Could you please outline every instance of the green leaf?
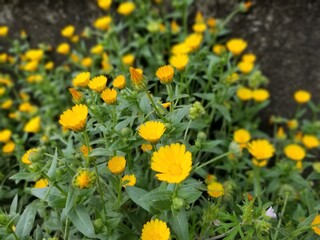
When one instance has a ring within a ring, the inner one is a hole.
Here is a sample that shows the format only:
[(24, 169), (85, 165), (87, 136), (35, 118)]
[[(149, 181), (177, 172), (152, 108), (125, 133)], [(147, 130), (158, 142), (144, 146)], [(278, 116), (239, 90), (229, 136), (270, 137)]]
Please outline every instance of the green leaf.
[(71, 221), (77, 229), (87, 237), (91, 238), (95, 238), (96, 237), (94, 229), (94, 227), (90, 218), (90, 216), (86, 208), (82, 205), (80, 205), (76, 207), (77, 208), (71, 210), (68, 214), (68, 216)]
[(17, 210), (18, 199), (18, 195), (15, 195), (15, 196), (11, 204), (10, 209), (9, 215), (13, 215), (16, 214)]
[(172, 113), (170, 116), (171, 120), (173, 124), (177, 124), (180, 123), (183, 118), (188, 114), (190, 107), (191, 106), (185, 106), (173, 112)]
[(134, 187), (126, 187), (126, 191), (131, 200), (135, 202), (138, 205), (143, 208), (147, 211), (149, 212), (150, 210), (150, 203), (148, 202), (142, 201), (141, 198), (148, 193), (146, 190), (140, 188)]
[(57, 149), (56, 147), (55, 151), (52, 161), (50, 168), (48, 172), (48, 176), (51, 178), (54, 177), (55, 173), (56, 173), (56, 169), (58, 157)]
[(188, 223), (186, 213), (184, 209), (181, 209), (176, 216), (174, 215), (171, 216), (170, 223), (175, 233), (180, 240), (188, 240), (189, 238)]
[(146, 94), (145, 96), (144, 94), (141, 99), (139, 105), (143, 113), (147, 114), (151, 112), (150, 100), (149, 99)]
[(224, 118), (225, 119), (229, 122), (231, 122), (231, 119), (229, 111), (227, 107), (222, 105), (217, 104), (216, 103), (215, 108), (217, 108), (220, 113), (221, 113)]
[(20, 238), (24, 238), (29, 236), (32, 229), (35, 218), (36, 212), (36, 208), (35, 204), (31, 203), (24, 211), (20, 217), (20, 218), (16, 226), (16, 233)]
[(15, 174), (9, 178), (12, 180), (16, 180), (16, 183), (20, 182), (22, 180), (30, 181), (34, 181), (34, 179), (40, 174), (36, 173), (28, 173), (23, 172)]

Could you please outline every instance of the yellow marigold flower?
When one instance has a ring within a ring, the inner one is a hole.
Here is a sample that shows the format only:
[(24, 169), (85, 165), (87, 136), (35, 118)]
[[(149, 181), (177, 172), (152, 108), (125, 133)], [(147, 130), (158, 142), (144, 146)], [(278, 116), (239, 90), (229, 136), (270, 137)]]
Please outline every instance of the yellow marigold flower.
[(95, 181), (96, 177), (95, 173), (89, 170), (85, 169), (79, 169), (76, 176), (75, 176), (73, 181), (73, 185), (80, 188), (81, 189), (85, 188), (89, 188), (92, 187)]
[(216, 24), (216, 19), (212, 17), (210, 17), (207, 21), (208, 26), (211, 28), (215, 28)]
[(88, 85), (90, 89), (95, 91), (96, 92), (101, 92), (105, 89), (107, 81), (107, 77), (106, 77), (102, 75), (96, 77), (91, 80), (90, 81)]
[(135, 59), (135, 56), (132, 54), (127, 54), (123, 56), (122, 59), (122, 63), (128, 66), (132, 66)]
[(208, 194), (212, 197), (217, 198), (223, 195), (224, 195), (224, 188), (222, 184), (218, 182), (213, 182), (211, 183), (207, 186), (208, 190), (207, 189)]
[(48, 180), (43, 178), (37, 181), (36, 182), (34, 186), (34, 188), (44, 188), (48, 186)]
[(135, 9), (136, 6), (135, 5), (133, 2), (124, 2), (120, 4), (117, 10), (118, 13), (122, 15), (127, 16), (131, 14)]
[(152, 149), (152, 145), (150, 144), (142, 144), (141, 146), (141, 150), (144, 152), (151, 151)]
[(70, 38), (72, 37), (75, 31), (75, 27), (73, 25), (69, 25), (65, 27), (61, 30), (61, 34), (63, 37)]
[(227, 45), (228, 50), (234, 55), (239, 55), (245, 50), (247, 46), (247, 42), (246, 42), (242, 39), (234, 38), (236, 39), (232, 39), (228, 41), (226, 45)]
[(8, 114), (8, 117), (11, 119), (20, 120), (20, 114), (17, 110), (16, 112), (12, 112)]
[(244, 74), (248, 74), (253, 70), (254, 66), (254, 64), (250, 62), (246, 62), (242, 61), (239, 63), (237, 64), (239, 65), (237, 65), (240, 71)]
[(307, 149), (317, 148), (319, 145), (319, 141), (317, 137), (313, 135), (304, 135), (302, 139), (302, 142)]
[(165, 131), (166, 130), (165, 126), (162, 122), (156, 121), (148, 121), (143, 124), (139, 126), (138, 134), (144, 139), (152, 143), (157, 143)]
[(101, 17), (95, 20), (94, 25), (94, 27), (98, 29), (99, 30), (108, 30), (110, 26), (111, 21), (112, 23), (112, 18), (109, 16), (104, 16), (106, 17)]
[(25, 124), (24, 128), (24, 132), (33, 133), (38, 133), (40, 129), (41, 125), (41, 120), (39, 116), (35, 117), (31, 119)]
[(311, 226), (314, 232), (318, 235), (320, 235), (320, 216), (318, 213), (313, 220), (311, 224)]
[(268, 99), (269, 97), (269, 92), (265, 89), (255, 89), (254, 91), (253, 89), (252, 95), (253, 99), (257, 102), (262, 102)]
[(207, 27), (205, 23), (197, 23), (192, 26), (193, 31), (197, 33), (201, 33), (206, 32), (204, 31), (208, 28)]
[(299, 122), (295, 119), (291, 119), (293, 120), (288, 120), (287, 125), (289, 129), (295, 129), (299, 126)]
[(99, 55), (103, 53), (104, 49), (102, 45), (100, 44), (96, 44), (98, 45), (93, 46), (90, 51), (93, 55), (94, 54)]
[(13, 104), (13, 100), (12, 99), (8, 99), (6, 100), (1, 104), (1, 108), (6, 110), (11, 108)]
[(297, 161), (302, 161), (304, 158), (306, 154), (305, 151), (300, 145), (296, 144), (289, 144), (284, 148), (284, 152), (287, 157), (292, 160)]
[(139, 85), (143, 84), (143, 70), (139, 68), (135, 68), (131, 67), (129, 68), (130, 74), (130, 76), (132, 81), (135, 86), (139, 86)]
[(247, 101), (252, 99), (253, 97), (253, 93), (251, 89), (244, 87), (240, 87), (239, 89), (238, 87), (237, 94), (238, 98), (243, 101)]
[(203, 22), (204, 20), (204, 18), (202, 12), (198, 11), (196, 14), (195, 18), (195, 22)]
[(43, 76), (38, 74), (34, 74), (32, 75), (31, 75), (27, 78), (27, 82), (30, 83), (38, 83), (43, 81)]
[(297, 142), (303, 141), (302, 140), (303, 135), (301, 131), (299, 131), (295, 134), (294, 139), (294, 141)]
[(85, 128), (86, 120), (88, 113), (88, 108), (87, 106), (82, 104), (79, 104), (72, 107), (72, 108), (65, 111), (60, 115), (59, 123), (64, 127), (75, 131), (80, 131), (84, 129)]
[(303, 104), (309, 102), (311, 98), (311, 94), (307, 91), (303, 90), (299, 90), (294, 93), (294, 98), (297, 103)]
[(34, 61), (34, 60), (29, 62), (24, 66), (24, 70), (27, 71), (33, 72), (33, 71), (37, 70), (39, 62), (38, 61)]
[(79, 61), (79, 57), (75, 54), (71, 53), (70, 56), (71, 60), (75, 63), (78, 63)]
[(80, 38), (79, 35), (75, 35), (71, 37), (70, 40), (72, 43), (76, 43), (79, 42)]
[(166, 108), (170, 107), (171, 103), (172, 102), (167, 102), (162, 104), (161, 103), (162, 107)]
[(108, 10), (110, 7), (112, 3), (112, 0), (97, 0), (97, 3), (100, 8), (104, 10)]
[(92, 58), (90, 57), (85, 57), (87, 58), (83, 58), (81, 62), (81, 65), (86, 68), (89, 68), (92, 64)]
[(73, 86), (78, 87), (84, 87), (88, 86), (90, 79), (90, 72), (83, 72), (79, 74), (73, 79)]
[(32, 148), (31, 150), (30, 148), (27, 152), (26, 151), (22, 157), (21, 161), (26, 164), (30, 164), (32, 163), (29, 159), (30, 154), (35, 153), (33, 152), (37, 152), (40, 151), (36, 148)]
[(0, 87), (0, 96), (4, 95), (5, 91), (6, 93), (6, 88), (4, 87)]
[(9, 87), (13, 86), (13, 82), (9, 79), (11, 78), (5, 77), (1, 78), (0, 76), (0, 83), (5, 85)]
[(82, 145), (80, 148), (81, 153), (86, 157), (88, 157), (89, 153), (89, 149), (91, 153), (92, 149), (91, 146), (88, 150), (88, 147), (86, 145)]
[(82, 93), (78, 91), (74, 88), (70, 88), (68, 89), (72, 96), (74, 102), (77, 103), (81, 102), (81, 101), (83, 97)]
[(242, 61), (245, 62), (255, 63), (256, 59), (256, 56), (254, 54), (250, 53), (246, 54), (245, 53), (242, 57)]
[(198, 49), (202, 41), (203, 37), (203, 35), (201, 34), (195, 33), (188, 35), (184, 42), (186, 45), (190, 47), (193, 52), (194, 50)]
[(114, 79), (113, 84), (113, 86), (114, 88), (123, 89), (125, 88), (126, 84), (125, 76), (123, 75), (119, 75)]
[(177, 144), (173, 144), (165, 146), (160, 147), (159, 150), (153, 153), (151, 161), (151, 170), (158, 172), (156, 176), (160, 181), (164, 181), (170, 183), (179, 183), (186, 179), (191, 171), (192, 163), (192, 156), (190, 152), (186, 150), (186, 146), (182, 144), (176, 143)]
[(257, 161), (266, 160), (270, 158), (274, 155), (275, 150), (273, 145), (267, 140), (263, 139), (259, 139), (253, 141), (248, 144), (248, 149), (251, 154)]
[(0, 131), (0, 142), (1, 142), (5, 143), (9, 141), (12, 135), (12, 131), (8, 129), (4, 129)]
[(15, 149), (16, 144), (12, 141), (7, 142), (2, 148), (2, 152), (5, 154), (9, 154), (12, 153)]
[(159, 81), (163, 84), (170, 84), (172, 81), (174, 73), (174, 68), (170, 65), (166, 65), (157, 69), (156, 74), (156, 76), (161, 80)]
[(181, 71), (185, 69), (186, 65), (188, 64), (189, 58), (187, 55), (183, 54), (181, 55), (176, 55), (171, 57), (169, 61), (171, 65), (175, 67), (176, 68)]
[(20, 93), (19, 91), (19, 96), (21, 97), (22, 101), (29, 101), (30, 97), (30, 95), (26, 93), (21, 91)]
[(40, 61), (42, 58), (44, 53), (43, 50), (39, 49), (31, 49), (27, 51), (25, 55), (25, 56), (28, 60), (35, 61)]
[(276, 134), (276, 138), (282, 140), (286, 138), (286, 135), (283, 127), (279, 127), (277, 133)]
[(136, 178), (134, 174), (130, 175), (126, 175), (123, 177), (122, 178), (122, 183), (123, 187), (132, 186), (134, 186), (136, 183)]
[(19, 106), (19, 111), (24, 112), (32, 112), (32, 110), (34, 110), (33, 106), (28, 102), (23, 102), (25, 103), (21, 103)]
[(169, 240), (170, 238), (170, 231), (166, 223), (160, 220), (156, 219), (152, 220), (148, 221), (150, 222), (145, 223), (143, 227), (141, 236), (141, 240)]
[(8, 59), (8, 55), (5, 53), (1, 53), (0, 56), (0, 63), (6, 63)]
[(212, 50), (215, 54), (219, 56), (226, 51), (226, 47), (224, 45), (220, 44), (217, 44), (213, 46)]
[(176, 34), (180, 32), (180, 27), (174, 19), (173, 22), (172, 20), (170, 24), (171, 32), (174, 34)]
[(6, 26), (0, 26), (0, 37), (4, 37), (7, 36), (8, 32), (9, 32), (9, 28)]
[(64, 55), (68, 55), (70, 52), (70, 45), (67, 43), (60, 43), (62, 44), (58, 45), (57, 50), (56, 48), (57, 53)]
[(46, 63), (44, 67), (45, 67), (46, 70), (52, 70), (54, 67), (54, 62), (52, 61), (50, 61)]
[(121, 174), (125, 169), (126, 163), (126, 159), (122, 156), (114, 156), (108, 161), (108, 165), (107, 166), (111, 173), (116, 174)]
[(189, 54), (187, 53), (191, 52), (191, 48), (185, 43), (180, 43), (173, 45), (171, 49), (172, 54), (174, 55)]
[(251, 137), (250, 132), (245, 129), (239, 129), (235, 131), (233, 136), (233, 140), (240, 145), (240, 147), (244, 148), (245, 147), (246, 147), (248, 142), (250, 141)]
[(115, 102), (116, 104), (117, 96), (117, 91), (113, 89), (107, 88), (101, 93), (101, 97), (104, 101), (106, 103), (110, 105), (114, 104)]

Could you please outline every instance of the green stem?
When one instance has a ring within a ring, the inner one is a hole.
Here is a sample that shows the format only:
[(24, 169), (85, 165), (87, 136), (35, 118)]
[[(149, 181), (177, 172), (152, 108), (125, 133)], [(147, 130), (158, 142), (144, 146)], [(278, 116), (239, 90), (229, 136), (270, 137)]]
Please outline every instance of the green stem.
[(260, 176), (260, 168), (255, 166), (254, 167), (254, 192), (256, 196), (260, 196), (261, 192)]
[(170, 112), (174, 111), (173, 110), (173, 103), (172, 105), (173, 101), (173, 91), (172, 86), (173, 85), (170, 84), (166, 85), (166, 88), (168, 93), (170, 104)]
[(89, 159), (90, 151), (90, 139), (88, 134), (84, 129), (83, 134), (84, 138), (86, 147), (87, 147), (88, 154), (89, 155), (85, 156), (86, 162), (86, 167), (89, 167), (89, 163), (90, 163)]
[(54, 187), (55, 187), (65, 196), (69, 195), (55, 182), (45, 173), (43, 172), (40, 174), (42, 174), (44, 178), (48, 179), (50, 183), (52, 183)]
[(105, 207), (103, 194), (100, 181), (100, 178), (97, 166), (96, 161), (94, 161), (94, 166), (97, 177), (97, 184), (100, 197), (103, 210), (104, 214), (103, 217), (103, 219), (105, 215), (106, 217), (106, 211)]
[(118, 176), (117, 175), (119, 184), (117, 191), (117, 201), (116, 205), (118, 210), (120, 207), (121, 200), (122, 196), (122, 190), (121, 192), (122, 188), (122, 183), (121, 178), (122, 177)]
[(168, 122), (167, 121), (162, 115), (159, 111), (159, 110), (156, 105), (152, 97), (146, 88), (145, 89), (145, 90), (149, 99), (157, 114), (164, 122)]
[(226, 152), (228, 153), (225, 153), (214, 158), (206, 162), (195, 168), (194, 172), (195, 172), (199, 169), (202, 168), (207, 165), (217, 161), (224, 157), (228, 156), (231, 152)]
[(69, 225), (70, 227), (69, 223), (69, 219), (70, 218), (66, 217), (65, 225), (64, 238), (66, 240), (70, 239), (69, 238), (69, 228), (70, 230)]
[(285, 197), (284, 205), (283, 205), (281, 213), (279, 217), (279, 221), (277, 225), (276, 234), (275, 232), (274, 240), (277, 240), (279, 231), (281, 224), (282, 220), (286, 207), (288, 199), (288, 194), (286, 194)]
[(191, 125), (192, 120), (189, 120), (187, 127), (185, 131), (184, 137), (184, 141), (186, 141), (187, 136), (189, 128), (190, 128), (190, 123)]

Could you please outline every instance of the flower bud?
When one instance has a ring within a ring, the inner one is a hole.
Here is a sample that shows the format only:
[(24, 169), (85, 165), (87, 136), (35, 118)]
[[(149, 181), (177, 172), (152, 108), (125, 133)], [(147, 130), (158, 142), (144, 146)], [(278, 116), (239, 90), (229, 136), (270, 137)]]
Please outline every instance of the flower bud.
[(196, 101), (191, 107), (189, 111), (189, 119), (194, 120), (200, 118), (203, 114), (204, 116), (205, 112), (204, 108), (200, 102)]
[(102, 219), (99, 218), (99, 219), (94, 220), (94, 225), (95, 229), (99, 232), (101, 231), (104, 225)]
[(124, 137), (130, 137), (132, 134), (132, 130), (130, 128), (126, 127), (122, 129), (121, 130), (121, 135)]
[(315, 172), (320, 173), (320, 162), (314, 162), (313, 165), (312, 165)]
[(229, 146), (229, 151), (235, 156), (233, 157), (240, 158), (242, 155), (242, 151), (241, 146), (237, 143), (233, 141), (232, 141)]
[(184, 207), (185, 203), (183, 199), (176, 197), (173, 199), (173, 203), (172, 206), (174, 210), (179, 210)]
[(31, 162), (35, 163), (42, 160), (43, 156), (43, 154), (41, 150), (42, 149), (38, 149), (35, 151), (31, 151), (28, 158)]
[(204, 142), (207, 138), (207, 137), (206, 133), (202, 132), (199, 132), (197, 135), (197, 140), (201, 141), (199, 142)]
[(296, 195), (296, 191), (295, 190), (291, 185), (287, 184), (283, 184), (280, 189), (278, 195), (284, 199), (287, 195), (288, 196), (288, 200), (292, 200), (294, 199)]
[(31, 163), (28, 168), (30, 172), (37, 172), (41, 170), (41, 165), (38, 163)]

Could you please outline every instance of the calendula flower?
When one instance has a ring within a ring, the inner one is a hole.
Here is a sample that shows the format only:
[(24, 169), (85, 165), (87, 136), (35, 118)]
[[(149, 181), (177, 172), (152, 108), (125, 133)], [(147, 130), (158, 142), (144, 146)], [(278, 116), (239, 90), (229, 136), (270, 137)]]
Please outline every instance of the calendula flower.
[(181, 55), (175, 55), (171, 57), (169, 61), (171, 65), (175, 67), (176, 68), (181, 71), (185, 69), (186, 65), (188, 64), (189, 58), (187, 55), (183, 54)]
[(114, 88), (123, 89), (125, 88), (126, 84), (125, 76), (123, 75), (119, 75), (114, 79), (113, 84), (113, 86)]
[(277, 133), (276, 134), (276, 138), (282, 140), (286, 138), (286, 135), (284, 130), (283, 127), (279, 127)]
[(5, 91), (6, 93), (6, 88), (4, 87), (0, 87), (0, 96), (4, 95)]
[(252, 95), (253, 99), (257, 102), (262, 102), (268, 99), (270, 95), (269, 96), (269, 92), (265, 89), (255, 89), (254, 91), (253, 89)]
[(134, 186), (136, 183), (136, 178), (134, 174), (130, 174), (132, 175), (126, 175), (123, 177), (122, 178), (122, 183), (123, 187), (132, 186)]
[(211, 17), (209, 19), (208, 17), (207, 23), (210, 28), (215, 28), (216, 27), (216, 23), (217, 23), (215, 18)]
[(291, 119), (293, 120), (288, 120), (287, 125), (289, 129), (295, 129), (299, 126), (299, 122), (295, 119)]
[(63, 37), (70, 38), (72, 37), (75, 31), (75, 27), (73, 25), (69, 25), (65, 27), (61, 30), (61, 34)]
[(2, 152), (5, 154), (9, 154), (13, 152), (15, 149), (16, 144), (12, 141), (10, 141), (6, 143), (5, 144), (2, 148)]
[(255, 164), (257, 166), (265, 166), (267, 162), (267, 160), (273, 156), (275, 151), (274, 147), (268, 140), (262, 139), (257, 139), (259, 140), (255, 140), (249, 143), (247, 148), (253, 157), (253, 164)]
[(24, 70), (27, 71), (32, 72), (36, 70), (37, 70), (39, 63), (38, 61), (33, 60), (29, 62), (24, 66)]
[(244, 87), (240, 87), (239, 89), (238, 87), (237, 94), (238, 98), (243, 101), (248, 101), (252, 99), (253, 95), (253, 93), (251, 89)]
[(120, 4), (117, 10), (118, 13), (122, 15), (127, 16), (131, 14), (135, 9), (135, 4), (132, 2), (124, 2)]
[(0, 131), (0, 142), (5, 143), (9, 141), (12, 135), (12, 131), (8, 129), (4, 129)]
[(39, 116), (37, 116), (31, 119), (25, 124), (24, 128), (24, 132), (33, 133), (38, 133), (40, 129), (41, 125), (41, 120)]
[(71, 53), (70, 56), (71, 60), (75, 63), (77, 63), (81, 60), (79, 58), (76, 54)]
[(46, 70), (52, 70), (54, 67), (54, 62), (50, 61), (46, 63), (44, 67), (45, 67)]
[(254, 54), (250, 53), (246, 54), (245, 53), (242, 57), (242, 62), (246, 62), (255, 63), (256, 59), (256, 56)]
[(143, 70), (139, 68), (135, 68), (131, 67), (129, 68), (130, 74), (130, 76), (132, 81), (135, 86), (139, 86), (143, 84), (144, 83)]
[(228, 41), (226, 45), (229, 51), (234, 55), (239, 55), (245, 50), (247, 46), (247, 42), (246, 42), (242, 39), (235, 38)]
[(39, 180), (35, 183), (34, 188), (44, 188), (48, 186), (48, 180), (43, 178)]
[(34, 153), (39, 151), (40, 150), (36, 148), (32, 148), (30, 149), (26, 152), (24, 154), (21, 159), (22, 162), (26, 164), (30, 164), (33, 163), (29, 160), (29, 156), (33, 154)]
[(304, 158), (306, 154), (305, 151), (300, 145), (296, 144), (289, 144), (284, 148), (284, 152), (287, 157), (292, 160), (297, 161), (302, 161)]
[(73, 86), (78, 87), (85, 87), (89, 84), (90, 78), (90, 72), (83, 72), (79, 74), (73, 79), (72, 84), (73, 82)]
[(201, 23), (197, 23), (192, 26), (193, 31), (197, 33), (201, 33), (205, 32), (205, 31), (207, 28), (206, 24), (202, 22)]
[(92, 64), (92, 58), (90, 57), (85, 57), (87, 58), (83, 58), (81, 62), (81, 65), (86, 68), (89, 68)]
[(38, 74), (32, 74), (34, 75), (30, 75), (27, 79), (28, 83), (38, 83), (43, 81), (43, 76)]
[(94, 54), (99, 55), (103, 53), (104, 49), (102, 45), (100, 44), (96, 44), (98, 45), (93, 46), (90, 51), (93, 55)]
[(157, 143), (165, 131), (166, 130), (165, 126), (162, 122), (156, 121), (148, 121), (143, 124), (139, 126), (138, 134), (144, 139), (152, 143)]
[(80, 38), (79, 35), (75, 35), (71, 37), (70, 40), (72, 43), (76, 43), (79, 42)]
[(97, 0), (97, 3), (100, 8), (104, 10), (108, 10), (110, 7), (112, 3), (112, 0)]
[(109, 16), (104, 16), (106, 17), (101, 17), (95, 20), (94, 25), (94, 27), (98, 29), (99, 30), (108, 30), (110, 26), (111, 21), (112, 23), (112, 18)]
[(6, 110), (11, 108), (13, 104), (13, 100), (12, 99), (8, 99), (6, 100), (1, 104), (1, 108)]
[(56, 48), (57, 53), (61, 54), (62, 55), (68, 55), (70, 52), (70, 45), (67, 43), (60, 43), (62, 44), (58, 45), (57, 50)]
[(156, 240), (154, 239), (161, 240), (169, 240), (170, 238), (170, 231), (166, 223), (160, 220), (156, 219), (152, 220), (151, 220), (145, 224), (144, 225), (142, 230), (141, 239), (142, 240)]
[(318, 213), (313, 220), (311, 224), (311, 226), (313, 230), (316, 234), (320, 236), (320, 216)]
[(222, 184), (218, 182), (214, 182), (210, 183), (207, 187), (208, 191), (207, 189), (208, 194), (212, 197), (217, 198), (223, 195), (224, 195), (224, 188)]
[(117, 91), (113, 89), (107, 88), (101, 93), (101, 97), (104, 101), (105, 102), (110, 105), (116, 103), (117, 97)]
[(184, 42), (188, 47), (190, 47), (192, 51), (193, 51), (199, 48), (203, 38), (203, 35), (201, 34), (195, 33), (188, 35)]
[(151, 169), (156, 172), (157, 172), (156, 176), (160, 181), (164, 181), (170, 183), (179, 183), (186, 179), (191, 171), (192, 163), (192, 156), (190, 152), (186, 150), (186, 146), (182, 144), (177, 143), (160, 147), (159, 150), (153, 153), (151, 161)]
[(72, 108), (65, 111), (60, 115), (59, 123), (64, 127), (75, 131), (80, 131), (84, 129), (86, 123), (86, 119), (88, 114), (88, 108), (86, 105), (80, 104), (72, 107)]
[(171, 32), (172, 34), (176, 34), (180, 32), (180, 27), (174, 19), (172, 22), (171, 20), (170, 26)]
[(141, 146), (141, 150), (144, 152), (151, 151), (152, 149), (152, 145), (150, 144), (142, 144)]
[(89, 148), (85, 145), (82, 145), (80, 148), (80, 152), (86, 157), (88, 157), (89, 153), (89, 149), (90, 151), (91, 153), (92, 149), (91, 147)]
[(173, 55), (180, 55), (187, 54), (192, 51), (191, 50), (191, 49), (186, 43), (182, 42), (184, 43), (179, 43), (172, 46), (171, 51)]
[(233, 140), (240, 145), (241, 149), (242, 148), (246, 147), (248, 142), (250, 141), (251, 137), (250, 132), (245, 129), (239, 129), (235, 131), (233, 136)]
[(174, 73), (174, 69), (173, 67), (169, 65), (165, 65), (157, 69), (156, 74), (156, 75), (159, 79), (162, 84), (170, 84), (172, 81)]
[(95, 173), (87, 169), (78, 169), (77, 173), (73, 180), (73, 185), (81, 189), (86, 188), (91, 188), (95, 182), (96, 178), (96, 177)]
[(304, 135), (302, 139), (302, 143), (304, 144), (306, 148), (310, 149), (317, 148), (319, 145), (319, 141), (317, 137), (313, 135)]
[(8, 55), (5, 53), (1, 53), (0, 56), (0, 63), (6, 63), (8, 59)]
[(90, 81), (88, 85), (90, 89), (95, 91), (96, 92), (100, 93), (101, 92), (105, 89), (107, 81), (107, 77), (106, 77), (102, 75), (100, 76), (98, 76), (94, 78)]
[(135, 59), (135, 56), (132, 54), (127, 54), (123, 56), (122, 59), (122, 63), (128, 66), (132, 66)]
[(254, 66), (255, 65), (251, 62), (240, 61), (242, 62), (238, 63), (237, 67), (239, 68), (240, 72), (244, 74), (248, 74), (253, 70)]
[(9, 29), (7, 26), (0, 26), (0, 37), (4, 37), (8, 35)]
[(83, 97), (82, 93), (78, 91), (74, 88), (70, 88), (68, 89), (72, 96), (73, 101), (76, 103), (82, 102), (81, 101)]
[(126, 163), (126, 159), (122, 156), (113, 156), (108, 162), (107, 166), (111, 173), (116, 174), (121, 174), (125, 169)]
[(294, 93), (294, 98), (297, 103), (303, 104), (309, 102), (311, 98), (311, 94), (307, 91), (303, 90), (299, 90)]
[(161, 104), (162, 106), (162, 107), (166, 108), (170, 107), (171, 103), (172, 102), (166, 102)]
[(219, 56), (226, 51), (226, 47), (224, 45), (220, 44), (217, 44), (213, 46), (212, 50), (215, 54)]
[(31, 61), (40, 61), (42, 58), (44, 53), (43, 50), (39, 49), (31, 49), (27, 51), (25, 55), (26, 58)]

